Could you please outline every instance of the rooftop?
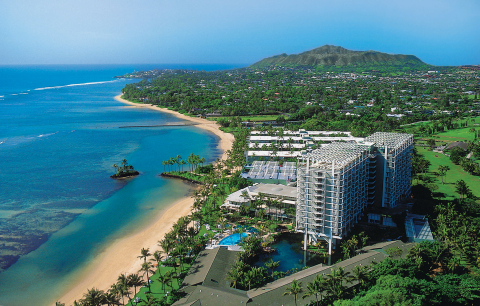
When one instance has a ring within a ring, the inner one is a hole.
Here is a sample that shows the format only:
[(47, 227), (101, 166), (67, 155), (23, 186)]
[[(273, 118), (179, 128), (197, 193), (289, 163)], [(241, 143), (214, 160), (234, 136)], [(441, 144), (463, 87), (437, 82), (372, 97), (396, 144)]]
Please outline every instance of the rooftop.
[(458, 147), (464, 150), (465, 151), (467, 151), (468, 147), (468, 144), (464, 142), (460, 141), (456, 141), (451, 143), (445, 148), (445, 150), (449, 150), (454, 148), (457, 147)]
[[(214, 286), (225, 286), (226, 281), (225, 278), (229, 267), (235, 260), (238, 252), (229, 251), (225, 248), (214, 248), (216, 249), (205, 250), (200, 253), (191, 267), (181, 286), (189, 286), (208, 283), (207, 284)], [(216, 268), (212, 269), (213, 265)]]
[(333, 163), (336, 168), (342, 168), (355, 160), (365, 152), (369, 150), (368, 146), (349, 143), (333, 143), (326, 146), (315, 150), (305, 155), (304, 158), (308, 158), (312, 159), (311, 167), (314, 168), (328, 169), (332, 169)]
[(258, 184), (250, 187), (250, 192), (253, 192), (257, 194), (260, 193), (279, 196), (280, 197), (285, 197), (296, 198), (297, 194), (297, 188), (295, 187), (286, 186), (278, 184)]
[(390, 148), (397, 148), (403, 144), (407, 141), (414, 138), (412, 134), (400, 133), (381, 132), (377, 132), (372, 135), (368, 136), (365, 140), (366, 141), (375, 143), (376, 146), (386, 146)]
[[(342, 261), (332, 266), (326, 266), (318, 265), (301, 271), (267, 284), (263, 287), (245, 291), (229, 288), (229, 284), (218, 282), (207, 282), (194, 286), (183, 283), (184, 289), (180, 289), (188, 295), (173, 304), (178, 306), (209, 305), (217, 306), (222, 305), (240, 305), (245, 304), (262, 306), (295, 305), (293, 296), (283, 296), (286, 287), (290, 286), (294, 279), (303, 283), (304, 289), (309, 281), (310, 283), (319, 274), (325, 275), (330, 274), (332, 268), (344, 267), (346, 272), (351, 272), (357, 265), (368, 266), (373, 262), (378, 262), (388, 257), (386, 250), (393, 247), (399, 247), (405, 255), (413, 244), (400, 241), (393, 241), (389, 242), (385, 242), (363, 248), (359, 254), (347, 260)], [(207, 251), (202, 251), (203, 257), (199, 259), (199, 264), (197, 273), (202, 276), (197, 279), (209, 280), (210, 276), (210, 271), (218, 271), (217, 274), (224, 273), (230, 268), (231, 263), (224, 262), (216, 259), (225, 256), (221, 250), (211, 250)], [(311, 297), (304, 300), (307, 302), (313, 301), (316, 297)], [(205, 266), (200, 265), (205, 262)], [(208, 270), (205, 272), (200, 270)]]
[(264, 179), (293, 180), (296, 178), (296, 166), (294, 162), (284, 162), (283, 166), (279, 166), (279, 163), (274, 161), (254, 161), (251, 166), (245, 167), (251, 169), (247, 172), (241, 173), (242, 177), (253, 179)]
[[(281, 198), (292, 198), (296, 199), (297, 191), (296, 187), (292, 187), (279, 184), (255, 184), (255, 185), (244, 188), (233, 193), (228, 196), (226, 200), (231, 202), (242, 203), (248, 203), (252, 197), (256, 196), (260, 193)], [(243, 197), (242, 195), (244, 191), (247, 191), (249, 197)]]

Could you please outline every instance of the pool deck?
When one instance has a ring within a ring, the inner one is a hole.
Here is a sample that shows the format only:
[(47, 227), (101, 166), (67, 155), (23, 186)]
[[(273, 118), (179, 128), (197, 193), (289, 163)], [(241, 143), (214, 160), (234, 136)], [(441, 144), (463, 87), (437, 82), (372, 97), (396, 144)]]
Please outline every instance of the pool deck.
[(230, 251), (242, 251), (244, 250), (242, 246), (236, 245), (214, 245), (208, 244), (210, 245), (206, 245), (205, 249), (209, 250), (219, 248), (225, 248)]

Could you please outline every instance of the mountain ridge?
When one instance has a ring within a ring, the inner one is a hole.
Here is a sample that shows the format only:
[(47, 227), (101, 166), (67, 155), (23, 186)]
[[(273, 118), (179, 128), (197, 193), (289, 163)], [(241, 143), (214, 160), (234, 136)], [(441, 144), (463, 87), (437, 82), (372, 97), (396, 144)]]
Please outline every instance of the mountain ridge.
[(251, 67), (259, 68), (273, 65), (278, 66), (335, 66), (339, 67), (348, 66), (408, 66), (413, 67), (421, 65), (425, 65), (430, 66), (414, 55), (390, 54), (372, 50), (364, 51), (357, 51), (349, 50), (340, 46), (325, 45), (314, 49), (297, 54), (293, 54), (289, 55), (285, 53), (262, 59), (260, 62), (254, 63)]

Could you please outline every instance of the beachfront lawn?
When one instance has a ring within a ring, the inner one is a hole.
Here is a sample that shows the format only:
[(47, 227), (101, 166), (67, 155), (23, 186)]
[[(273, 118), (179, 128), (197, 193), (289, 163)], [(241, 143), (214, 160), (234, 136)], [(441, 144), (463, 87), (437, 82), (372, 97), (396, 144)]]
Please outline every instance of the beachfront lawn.
[(195, 181), (200, 183), (205, 181), (205, 177), (202, 175), (201, 175), (186, 171), (180, 171), (182, 172), (176, 171), (167, 171), (169, 172), (164, 172), (170, 175), (176, 176), (187, 179)]
[(233, 134), (238, 131), (238, 128), (236, 127), (220, 127), (219, 129), (224, 132), (227, 133), (231, 133)]
[[(156, 270), (154, 274), (150, 277), (151, 281), (150, 287), (151, 295), (161, 301), (166, 299), (168, 305), (173, 302), (173, 298), (171, 292), (179, 289), (179, 284), (181, 284), (184, 278), (177, 280), (176, 278), (172, 279), (165, 284), (164, 285), (160, 279), (160, 275), (165, 275), (169, 271), (174, 275), (176, 274), (174, 267), (165, 267), (161, 266), (160, 268)], [(132, 300), (124, 305), (130, 306), (137, 305), (141, 306), (147, 304), (139, 301), (136, 305), (133, 301), (137, 296), (142, 300), (146, 300), (147, 294), (144, 292), (148, 292), (149, 288), (148, 286), (139, 288), (136, 296), (133, 296), (134, 292), (132, 287)], [(184, 263), (183, 266), (182, 273), (187, 273), (191, 265)], [(177, 269), (177, 273), (180, 273), (180, 268), (178, 265)]]

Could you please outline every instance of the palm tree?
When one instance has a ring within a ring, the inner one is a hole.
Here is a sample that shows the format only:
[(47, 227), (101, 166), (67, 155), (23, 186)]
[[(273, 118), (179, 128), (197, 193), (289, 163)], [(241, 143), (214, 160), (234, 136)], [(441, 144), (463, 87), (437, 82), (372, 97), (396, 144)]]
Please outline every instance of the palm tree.
[(170, 160), (166, 161), (166, 164), (170, 166), (169, 167), (170, 171), (172, 171), (172, 167), (171, 167), (173, 164), (173, 160), (172, 159), (168, 159)]
[[(118, 296), (116, 290), (109, 289), (105, 295), (105, 303), (109, 306), (111, 306), (120, 305), (120, 301)], [(75, 302), (74, 305), (75, 306)]]
[(147, 282), (150, 292), (150, 284), (149, 273), (154, 273), (153, 266), (151, 262), (144, 262), (142, 265), (141, 270), (140, 268), (139, 272), (143, 272), (143, 274), (146, 274), (147, 278)]
[(122, 298), (122, 305), (125, 305), (124, 301), (125, 291), (125, 287), (120, 284), (118, 282), (113, 284), (112, 284), (110, 289), (108, 290), (114, 293), (118, 298), (118, 299)]
[(295, 305), (297, 305), (297, 298), (298, 294), (303, 293), (302, 282), (298, 282), (298, 281), (294, 279), (292, 282), (291, 286), (285, 288), (285, 293), (284, 291), (283, 296), (288, 295), (294, 295), (295, 299)]
[(331, 269), (331, 273), (327, 275), (327, 285), (328, 283), (327, 289), (328, 291), (336, 300), (341, 299), (344, 293), (346, 288), (343, 284), (344, 281), (351, 282), (351, 280), (349, 276), (351, 272), (345, 272), (344, 267), (340, 267), (337, 269), (333, 268)]
[(244, 273), (241, 267), (240, 266), (236, 267), (234, 265), (227, 273), (227, 279), (232, 281), (233, 282), (232, 285), (235, 289), (236, 288), (237, 282), (242, 279)]
[(180, 162), (181, 168), (183, 173), (183, 166), (187, 164), (185, 160), (182, 159)]
[(183, 243), (178, 243), (176, 246), (176, 248), (174, 250), (179, 259), (180, 268), (180, 272), (184, 271), (183, 270), (183, 260), (186, 254), (187, 253), (185, 244)]
[(55, 301), (55, 306), (65, 306), (65, 303), (62, 303), (58, 301), (56, 303)]
[[(114, 295), (114, 296), (118, 302), (119, 304), (120, 299), (120, 296), (122, 296), (122, 305), (124, 305), (124, 301), (122, 293), (120, 288), (117, 283), (115, 283), (111, 285), (111, 286), (108, 290), (108, 294), (110, 295)], [(108, 300), (108, 297), (107, 298)]]
[(141, 251), (141, 255), (136, 257), (142, 259), (143, 257), (144, 261), (145, 263), (147, 257), (152, 255), (153, 254), (149, 253), (149, 248), (142, 248)]
[(118, 165), (117, 164), (113, 164), (112, 168), (113, 166), (115, 169), (115, 173), (119, 173), (118, 172), (117, 168), (118, 170)]
[(154, 258), (149, 260), (151, 261), (155, 261), (157, 264), (157, 268), (161, 275), (160, 264), (160, 263), (164, 257), (162, 255), (162, 251), (158, 250), (154, 252), (153, 255)]
[(265, 263), (265, 266), (270, 269), (271, 269), (272, 273), (271, 278), (272, 276), (272, 280), (274, 276), (274, 270), (278, 268), (280, 264), (280, 261), (273, 262), (273, 259), (271, 259)]
[[(169, 162), (172, 166), (176, 164), (177, 162), (178, 161), (174, 158), (172, 156), (169, 161)], [(175, 167), (173, 167), (173, 171), (175, 171)]]
[(130, 285), (134, 287), (135, 297), (137, 293), (137, 287), (141, 286), (145, 283), (144, 282), (141, 277), (137, 274), (133, 274), (129, 275), (129, 281)]
[(175, 160), (175, 161), (179, 168), (178, 167), (180, 173), (180, 168), (182, 157), (179, 155), (178, 155), (174, 158)]
[(130, 299), (129, 293), (130, 285), (129, 278), (126, 274), (122, 273), (124, 274), (120, 274), (117, 280), (117, 285), (122, 288), (123, 295), (124, 294), (126, 294), (128, 298), (129, 301)]
[(362, 288), (366, 286), (364, 285), (370, 280), (370, 276), (368, 270), (369, 269), (365, 266), (356, 266), (353, 271), (354, 276), (354, 280), (358, 281), (360, 283), (360, 287)]
[(446, 166), (440, 165), (438, 169), (439, 171), (439, 175), (441, 176), (442, 180), (442, 184), (444, 184), (444, 180), (443, 178), (445, 175), (445, 183), (446, 181), (446, 173), (449, 169), (450, 170), (449, 166)]
[(106, 300), (104, 291), (96, 288), (92, 288), (87, 290), (87, 293), (84, 294), (82, 300), (80, 300), (80, 303), (85, 306), (99, 306), (105, 304)]
[(164, 277), (164, 284), (166, 284), (168, 286), (170, 282), (170, 286), (172, 290), (173, 288), (173, 278), (174, 272), (173, 274), (172, 270), (169, 270), (165, 272)]
[(146, 297), (146, 299), (142, 299), (140, 300), (143, 304), (141, 305), (150, 306), (159, 305), (160, 301), (159, 299), (150, 294), (147, 294)]
[(316, 300), (316, 304), (317, 306), (319, 302), (318, 299), (318, 295), (322, 293), (325, 290), (326, 286), (326, 280), (321, 275), (317, 275), (317, 277), (311, 282), (307, 283), (307, 290), (308, 290), (302, 297), (302, 299), (315, 295)]
[(461, 199), (462, 199), (471, 192), (470, 188), (467, 185), (464, 180), (458, 180), (455, 184), (456, 192), (461, 195)]
[(158, 279), (162, 284), (162, 290), (166, 289), (165, 288), (165, 286), (167, 279), (165, 276), (165, 275), (160, 274), (158, 277)]

